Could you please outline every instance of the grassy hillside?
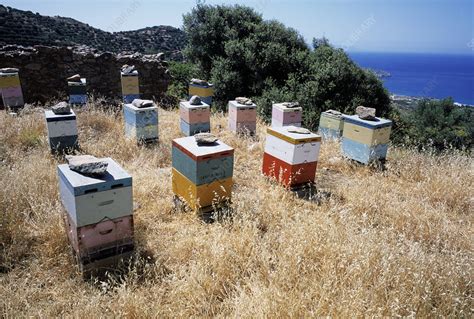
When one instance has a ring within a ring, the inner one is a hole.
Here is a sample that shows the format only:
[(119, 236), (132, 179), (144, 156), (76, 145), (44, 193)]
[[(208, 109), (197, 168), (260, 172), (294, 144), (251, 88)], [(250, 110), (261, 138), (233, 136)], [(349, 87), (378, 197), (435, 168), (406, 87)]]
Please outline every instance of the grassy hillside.
[(386, 171), (379, 171), (342, 160), (338, 143), (325, 143), (322, 147), (317, 176), (317, 187), (333, 195), (319, 204), (297, 198), (260, 174), (265, 128), (260, 122), (256, 139), (237, 137), (225, 130), (226, 118), (218, 114), (212, 117), (212, 130), (224, 141), (236, 149), (233, 198), (234, 218), (206, 225), (191, 213), (178, 213), (173, 210), (170, 167), (171, 139), (180, 136), (177, 112), (160, 110), (160, 145), (148, 148), (139, 147), (123, 138), (123, 120), (120, 112), (104, 111), (92, 108), (78, 112), (80, 140), (85, 153), (112, 157), (133, 175), (134, 186), (136, 241), (141, 258), (123, 278), (92, 282), (83, 281), (74, 267), (60, 214), (62, 209), (58, 196), (56, 165), (64, 161), (49, 155), (42, 109), (31, 110), (17, 119), (0, 112), (0, 296), (0, 317), (32, 316), (39, 317), (64, 316), (91, 317), (105, 316), (150, 317), (228, 316), (249, 317), (298, 317), (307, 315), (358, 316), (469, 316), (472, 310), (473, 246), (472, 213), (473, 159), (454, 153), (437, 157), (401, 148), (390, 148)]

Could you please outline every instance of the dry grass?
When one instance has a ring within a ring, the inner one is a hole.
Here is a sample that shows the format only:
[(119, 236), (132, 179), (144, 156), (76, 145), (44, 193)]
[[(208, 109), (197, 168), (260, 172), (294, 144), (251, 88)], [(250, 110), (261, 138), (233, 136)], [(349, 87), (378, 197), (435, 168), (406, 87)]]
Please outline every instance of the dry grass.
[(473, 280), (473, 163), (472, 159), (458, 154), (431, 156), (404, 149), (391, 148), (386, 171), (379, 171), (341, 160), (337, 143), (323, 144), (317, 175), (317, 185), (334, 195), (320, 205), (297, 198), (260, 175), (265, 127), (260, 124), (256, 139), (238, 138), (224, 129), (226, 121), (220, 114), (212, 117), (213, 132), (236, 149), (233, 219), (207, 225), (192, 214), (173, 212), (170, 167), (170, 147), (172, 138), (179, 136), (178, 112), (160, 111), (160, 145), (151, 148), (139, 147), (123, 138), (123, 120), (120, 113), (93, 110), (78, 112), (80, 139), (84, 153), (112, 157), (134, 176), (134, 199), (141, 207), (134, 213), (138, 250), (149, 256), (140, 260), (121, 281), (113, 278), (100, 282), (89, 282), (82, 280), (73, 264), (60, 215), (56, 167), (62, 160), (49, 155), (42, 110), (33, 110), (19, 118), (11, 118), (2, 111), (0, 118), (0, 316), (11, 317), (33, 316), (38, 317), (64, 316), (85, 317), (119, 316), (134, 317), (294, 317), (327, 315), (348, 317), (359, 316), (472, 316)]

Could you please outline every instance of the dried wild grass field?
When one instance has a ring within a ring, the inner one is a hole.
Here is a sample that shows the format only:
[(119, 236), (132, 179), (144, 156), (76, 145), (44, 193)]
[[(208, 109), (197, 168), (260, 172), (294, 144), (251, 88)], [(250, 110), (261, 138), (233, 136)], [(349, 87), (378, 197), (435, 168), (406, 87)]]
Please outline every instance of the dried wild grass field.
[(266, 127), (260, 121), (256, 138), (238, 137), (226, 130), (226, 117), (218, 114), (212, 116), (212, 131), (236, 150), (235, 161), (232, 217), (213, 223), (205, 223), (192, 213), (176, 212), (173, 207), (171, 185), (171, 140), (180, 136), (178, 111), (160, 111), (160, 145), (143, 148), (124, 138), (121, 110), (105, 111), (91, 106), (77, 112), (80, 142), (83, 153), (114, 159), (133, 176), (137, 260), (121, 277), (113, 276), (99, 280), (83, 280), (73, 262), (61, 217), (62, 207), (59, 199), (56, 166), (65, 160), (49, 154), (42, 108), (29, 109), (16, 119), (0, 112), (0, 317), (48, 317), (59, 316), (92, 318), (99, 317), (241, 317), (260, 318), (301, 317), (329, 315), (339, 317), (419, 316), (424, 317), (438, 316), (469, 317), (473, 316), (473, 197), (474, 171), (472, 158), (453, 151), (437, 156), (402, 148), (391, 147), (385, 170), (361, 166), (342, 159), (338, 143), (326, 143), (322, 145), (317, 174), (317, 189), (331, 195), (318, 203), (300, 199), (260, 174)]

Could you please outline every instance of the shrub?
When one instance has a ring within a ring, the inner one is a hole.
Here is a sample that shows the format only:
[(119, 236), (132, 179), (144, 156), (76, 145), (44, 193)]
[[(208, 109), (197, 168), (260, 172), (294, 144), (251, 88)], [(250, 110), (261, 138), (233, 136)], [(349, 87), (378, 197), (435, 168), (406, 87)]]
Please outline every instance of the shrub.
[(242, 6), (213, 6), (200, 4), (184, 17), (184, 28), (189, 41), (185, 51), (187, 58), (199, 66), (202, 77), (208, 78), (215, 84), (214, 108), (224, 109), (228, 100), (240, 96), (250, 96), (258, 101), (260, 115), (269, 120), (272, 102), (281, 102), (291, 100), (299, 101), (304, 108), (305, 127), (317, 130), (321, 111), (331, 108), (345, 112), (352, 112), (359, 104), (377, 108), (379, 116), (386, 116), (390, 110), (390, 99), (381, 82), (371, 73), (363, 71), (341, 50), (331, 47), (327, 39), (313, 40), (314, 50), (310, 49), (298, 32), (276, 21), (264, 21), (260, 15), (250, 8)]
[(440, 100), (421, 100), (414, 112), (404, 116), (404, 121), (408, 124), (407, 133), (411, 143), (418, 145), (420, 148), (428, 146), (431, 146), (437, 150), (442, 150), (448, 147), (463, 149), (470, 151), (474, 145), (474, 109), (470, 107), (460, 107), (456, 106), (451, 98)]

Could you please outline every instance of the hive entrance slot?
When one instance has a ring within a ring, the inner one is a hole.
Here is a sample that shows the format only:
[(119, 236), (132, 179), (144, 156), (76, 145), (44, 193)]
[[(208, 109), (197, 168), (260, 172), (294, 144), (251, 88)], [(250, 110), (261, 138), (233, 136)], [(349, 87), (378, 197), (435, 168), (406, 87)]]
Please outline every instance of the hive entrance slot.
[(123, 185), (121, 182), (120, 184), (116, 184), (111, 186), (111, 189), (114, 189), (123, 187)]
[(87, 194), (94, 193), (98, 191), (98, 189), (96, 188), (91, 189), (87, 190), (83, 193)]

